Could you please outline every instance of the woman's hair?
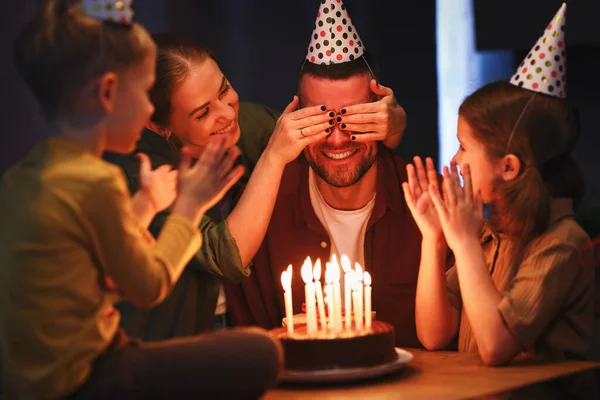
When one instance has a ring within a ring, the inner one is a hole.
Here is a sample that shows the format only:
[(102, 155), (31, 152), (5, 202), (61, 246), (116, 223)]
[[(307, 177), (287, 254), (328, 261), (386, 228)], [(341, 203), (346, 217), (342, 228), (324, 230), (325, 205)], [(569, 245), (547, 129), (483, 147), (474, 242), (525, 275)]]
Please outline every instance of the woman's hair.
[(187, 78), (195, 63), (200, 63), (209, 58), (216, 62), (217, 58), (211, 50), (192, 39), (168, 33), (157, 33), (152, 36), (158, 48), (156, 71), (156, 81), (150, 92), (150, 98), (155, 107), (155, 111), (151, 118), (151, 121), (162, 127), (167, 127), (171, 113), (171, 102), (173, 91)]
[(572, 198), (576, 207), (583, 196), (584, 184), (582, 173), (570, 154), (578, 138), (579, 132), (578, 120), (572, 108), (563, 100), (517, 87), (506, 81), (487, 84), (466, 98), (459, 109), (459, 115), (465, 119), (473, 130), (476, 139), (485, 146), (487, 155), (492, 159), (511, 154), (519, 159), (521, 166), (518, 177), (510, 182), (497, 182), (492, 203), (491, 229), (521, 238), (526, 242), (547, 228), (551, 199), (561, 197)]
[(128, 25), (106, 22), (82, 15), (78, 10), (79, 1), (59, 0), (47, 0), (23, 29), (15, 42), (14, 55), (18, 70), (40, 104), (45, 115), (51, 119), (64, 112), (68, 113), (72, 111), (77, 94), (85, 84), (109, 71), (120, 72), (136, 65), (151, 53), (155, 47), (148, 33), (141, 25), (134, 23)]

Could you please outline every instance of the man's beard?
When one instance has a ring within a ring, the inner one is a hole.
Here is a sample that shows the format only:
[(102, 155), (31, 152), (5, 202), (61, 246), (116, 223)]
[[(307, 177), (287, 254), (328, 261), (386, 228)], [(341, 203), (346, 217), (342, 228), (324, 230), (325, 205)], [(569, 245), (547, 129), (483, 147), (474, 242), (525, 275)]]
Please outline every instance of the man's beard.
[[(310, 154), (305, 154), (308, 163), (318, 176), (331, 186), (342, 188), (351, 186), (358, 182), (370, 169), (377, 159), (377, 146), (373, 146), (368, 148), (366, 153), (362, 157), (358, 164), (351, 166), (345, 166), (341, 168), (335, 168), (335, 171), (329, 172), (323, 164)], [(321, 149), (316, 151), (322, 151)]]

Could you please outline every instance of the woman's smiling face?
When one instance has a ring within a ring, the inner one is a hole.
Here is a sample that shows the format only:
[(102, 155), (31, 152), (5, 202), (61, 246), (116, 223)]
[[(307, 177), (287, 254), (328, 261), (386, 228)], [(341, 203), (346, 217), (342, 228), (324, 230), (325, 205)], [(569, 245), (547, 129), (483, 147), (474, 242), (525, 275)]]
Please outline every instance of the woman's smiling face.
[(167, 128), (185, 144), (201, 149), (207, 144), (211, 135), (226, 135), (226, 148), (234, 147), (240, 136), (240, 130), (238, 123), (239, 99), (238, 95), (221, 71), (216, 62), (211, 58), (198, 62), (193, 62), (186, 78), (174, 88), (171, 98), (171, 113)]

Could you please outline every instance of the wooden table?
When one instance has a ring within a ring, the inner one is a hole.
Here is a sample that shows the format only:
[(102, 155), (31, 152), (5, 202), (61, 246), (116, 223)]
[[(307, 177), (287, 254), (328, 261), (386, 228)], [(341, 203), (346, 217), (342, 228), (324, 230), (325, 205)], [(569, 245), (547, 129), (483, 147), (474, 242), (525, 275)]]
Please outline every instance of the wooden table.
[(451, 352), (431, 352), (415, 349), (408, 349), (415, 357), (405, 368), (389, 376), (362, 382), (331, 385), (294, 385), (284, 384), (266, 393), (264, 400), (273, 400), (284, 399), (288, 400), (343, 399), (458, 399), (479, 397), (499, 393), (504, 393), (536, 383), (542, 382), (590, 369), (600, 367), (600, 363), (592, 362), (573, 361), (547, 364), (529, 360), (515, 361), (508, 366), (498, 367), (485, 367), (476, 354)]

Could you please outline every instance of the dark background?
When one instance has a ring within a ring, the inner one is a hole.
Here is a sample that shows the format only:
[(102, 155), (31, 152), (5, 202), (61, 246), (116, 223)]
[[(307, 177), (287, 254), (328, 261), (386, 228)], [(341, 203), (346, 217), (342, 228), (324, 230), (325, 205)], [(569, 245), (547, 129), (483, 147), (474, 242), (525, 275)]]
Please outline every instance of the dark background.
[[(135, 0), (136, 19), (146, 25), (151, 32), (169, 30), (194, 37), (215, 50), (220, 64), (243, 100), (262, 102), (281, 111), (295, 94), (298, 68), (306, 52), (319, 4), (317, 0)], [(354, 24), (367, 48), (378, 62), (382, 73), (382, 83), (394, 89), (397, 99), (408, 113), (408, 129), (398, 152), (405, 157), (417, 155), (438, 157), (438, 127), (436, 67), (435, 0), (344, 0)], [(598, 126), (600, 81), (600, 0), (574, 0), (569, 3), (567, 23), (569, 99), (577, 104), (581, 111), (582, 138), (575, 154), (587, 176), (589, 190), (584, 206), (586, 212), (600, 202), (598, 151), (600, 134)], [(44, 137), (43, 124), (38, 116), (36, 104), (18, 77), (12, 62), (12, 43), (24, 21), (31, 15), (40, 0), (5, 1), (1, 24), (3, 31), (0, 50), (4, 62), (0, 63), (1, 111), (4, 135), (0, 147), (0, 173), (9, 165), (23, 157), (35, 141)], [(500, 2), (485, 0), (474, 0), (477, 47), (481, 51), (514, 50), (518, 64), (537, 39), (562, 2), (549, 0), (504, 0)]]

